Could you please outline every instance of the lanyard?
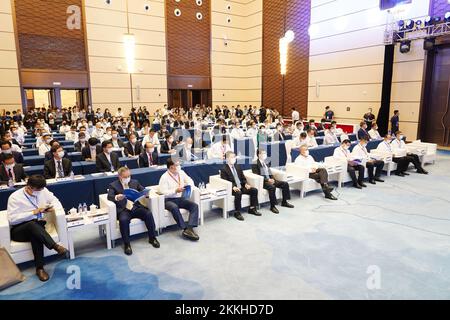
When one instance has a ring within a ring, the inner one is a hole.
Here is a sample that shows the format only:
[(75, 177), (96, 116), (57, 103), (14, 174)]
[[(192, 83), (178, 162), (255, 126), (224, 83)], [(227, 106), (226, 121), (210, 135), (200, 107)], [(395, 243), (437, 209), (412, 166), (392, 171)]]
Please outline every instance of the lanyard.
[[(25, 190), (23, 190), (25, 196), (32, 205), (37, 209), (39, 208), (37, 204), (32, 201), (32, 200), (27, 194)], [(37, 202), (37, 199), (36, 200)]]
[(389, 143), (385, 142), (385, 143), (391, 152), (392, 148), (391, 150), (391, 145)]
[(177, 179), (169, 172), (168, 171), (169, 176), (179, 185), (180, 188), (181, 186), (181, 178), (179, 173), (178, 175), (178, 182)]

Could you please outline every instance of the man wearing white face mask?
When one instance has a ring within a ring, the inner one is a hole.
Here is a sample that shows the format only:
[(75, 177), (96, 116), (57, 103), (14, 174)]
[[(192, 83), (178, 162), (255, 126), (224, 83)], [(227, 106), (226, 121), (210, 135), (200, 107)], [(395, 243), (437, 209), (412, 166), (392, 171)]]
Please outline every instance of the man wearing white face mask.
[(99, 154), (97, 154), (96, 159), (96, 167), (98, 172), (113, 172), (117, 171), (120, 167), (120, 164), (118, 156), (116, 153), (112, 151), (113, 146), (112, 145), (111, 141), (104, 141), (103, 143), (102, 141), (102, 146), (103, 152)]
[(308, 147), (305, 145), (300, 146), (300, 155), (296, 159), (294, 163), (300, 166), (309, 170), (309, 178), (314, 180), (320, 184), (325, 195), (325, 198), (332, 200), (337, 200), (337, 198), (332, 194), (333, 188), (329, 186), (328, 181), (328, 173), (326, 169), (320, 167), (320, 166), (309, 153)]
[(50, 134), (47, 133), (43, 135), (43, 139), (44, 143), (39, 146), (38, 152), (40, 156), (44, 156), (47, 152), (51, 150), (50, 142), (53, 140)]
[(138, 163), (140, 168), (150, 167), (158, 165), (158, 154), (153, 144), (147, 142), (143, 151), (139, 156), (139, 160)]
[[(8, 199), (7, 210), (8, 219), (11, 226), (11, 240), (18, 242), (31, 242), (37, 276), (42, 281), (47, 281), (49, 276), (44, 269), (44, 246), (51, 250), (55, 250), (58, 254), (62, 255), (67, 253), (67, 249), (56, 243), (45, 229), (46, 222), (45, 217), (46, 214), (53, 213), (57, 210), (62, 210), (61, 204), (58, 200), (46, 187), (46, 181), (44, 177), (39, 175), (34, 175), (28, 179), (26, 187), (18, 190), (11, 194)], [(40, 217), (44, 214), (44, 220)]]
[(131, 134), (128, 136), (128, 140), (129, 140), (124, 146), (125, 150), (124, 150), (128, 157), (134, 157), (139, 156), (142, 152), (142, 146), (141, 142), (137, 140), (137, 138), (135, 134)]
[(220, 171), (220, 175), (222, 179), (232, 182), (232, 194), (234, 197), (235, 210), (234, 217), (242, 222), (244, 219), (241, 213), (242, 206), (241, 202), (243, 193), (250, 196), (250, 205), (248, 213), (257, 216), (262, 216), (257, 210), (258, 202), (258, 190), (252, 187), (248, 184), (244, 174), (240, 166), (235, 163), (237, 159), (235, 153), (230, 151), (226, 155), (226, 160), (227, 162), (224, 166)]
[(375, 181), (380, 182), (385, 182), (380, 177), (382, 170), (384, 166), (384, 162), (380, 160), (376, 160), (371, 158), (367, 149), (366, 150), (367, 141), (365, 137), (361, 137), (359, 144), (356, 145), (352, 151), (352, 155), (354, 159), (359, 159), (366, 162), (366, 167), (368, 170), (369, 179), (369, 183), (376, 184)]
[[(165, 209), (171, 213), (177, 224), (183, 231), (181, 235), (187, 239), (195, 241), (199, 240), (199, 237), (193, 229), (198, 225), (199, 210), (198, 205), (189, 199), (185, 198), (184, 195), (185, 187), (190, 186), (191, 190), (194, 186), (194, 182), (181, 168), (178, 162), (175, 162), (171, 159), (167, 159), (167, 170), (161, 177), (159, 183), (159, 190), (165, 197)], [(188, 223), (186, 223), (179, 209), (186, 209), (189, 213)]]
[(11, 154), (6, 154), (3, 158), (2, 164), (0, 167), (0, 183), (7, 183), (10, 181), (17, 182), (21, 182), (21, 181), (26, 179), (26, 175), (22, 165), (20, 164), (16, 164), (14, 158), (15, 157)]
[(132, 250), (130, 242), (130, 223), (132, 219), (139, 219), (145, 222), (148, 232), (149, 243), (155, 248), (159, 248), (160, 244), (156, 238), (155, 224), (153, 216), (149, 209), (145, 207), (138, 201), (133, 203), (125, 197), (124, 190), (131, 189), (141, 192), (145, 189), (137, 180), (131, 179), (131, 175), (130, 170), (126, 167), (121, 167), (118, 171), (118, 179), (110, 184), (108, 190), (108, 200), (115, 203), (117, 212), (117, 219), (119, 222), (120, 230), (124, 244), (124, 252), (127, 256), (132, 254)]
[(53, 155), (53, 159), (46, 161), (44, 165), (44, 176), (46, 179), (61, 178), (67, 177), (71, 175), (72, 169), (72, 163), (70, 159), (64, 158), (65, 153), (61, 145), (56, 144), (52, 147), (51, 151)]
[(276, 189), (278, 188), (282, 190), (282, 207), (293, 208), (295, 207), (287, 201), (291, 199), (290, 192), (290, 188), (288, 182), (279, 181), (275, 180), (275, 179), (270, 168), (270, 163), (266, 163), (267, 158), (267, 154), (265, 150), (259, 149), (257, 151), (258, 159), (256, 163), (252, 165), (252, 172), (256, 174), (264, 177), (264, 187), (269, 193), (271, 208), (270, 210), (274, 213), (278, 215), (279, 211), (276, 207), (277, 203), (276, 194)]
[[(347, 161), (347, 170), (351, 177), (354, 187), (358, 189), (362, 189), (364, 187), (368, 187), (363, 183), (365, 168), (361, 164), (357, 163), (351, 154), (349, 150), (351, 145), (351, 141), (347, 139), (344, 139), (340, 147), (336, 148), (334, 151), (333, 157), (337, 159), (342, 159)], [(358, 171), (358, 179), (356, 176), (356, 171)]]
[(180, 158), (184, 161), (191, 161), (196, 159), (197, 158), (192, 152), (193, 143), (193, 139), (191, 138), (187, 138), (185, 143), (183, 147), (180, 151)]
[[(427, 174), (429, 173), (425, 170), (424, 170), (422, 166), (418, 155), (410, 153), (407, 153), (406, 158), (409, 162), (413, 164), (419, 174)], [(397, 131), (395, 135), (396, 139), (394, 139), (391, 143), (392, 148), (393, 150), (400, 149), (406, 149), (406, 145), (404, 141), (404, 137), (401, 131)], [(404, 172), (403, 171), (403, 175), (408, 175), (408, 173)]]

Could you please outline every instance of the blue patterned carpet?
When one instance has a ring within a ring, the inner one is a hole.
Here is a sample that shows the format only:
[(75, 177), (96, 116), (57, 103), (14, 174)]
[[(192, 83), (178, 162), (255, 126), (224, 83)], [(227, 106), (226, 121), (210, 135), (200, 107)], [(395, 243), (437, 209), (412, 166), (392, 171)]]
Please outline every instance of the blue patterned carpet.
[[(338, 191), (339, 201), (331, 202), (324, 199), (320, 193), (310, 193), (302, 200), (296, 192), (292, 201), (297, 207), (293, 210), (283, 208), (278, 216), (263, 207), (263, 217), (245, 216), (245, 223), (234, 219), (222, 220), (219, 212), (209, 212), (205, 218), (205, 225), (198, 229), (201, 239), (197, 244), (182, 239), (178, 230), (165, 231), (159, 238), (162, 248), (153, 250), (144, 237), (136, 237), (132, 243), (134, 254), (130, 257), (124, 256), (120, 245), (110, 251), (104, 249), (104, 243), (97, 238), (96, 231), (80, 235), (76, 240), (77, 260), (50, 259), (47, 266), (52, 280), (41, 284), (34, 275), (32, 265), (28, 264), (20, 266), (28, 278), (25, 282), (0, 292), (0, 299), (311, 299), (450, 299), (450, 153), (440, 152), (437, 165), (427, 167), (431, 175), (425, 176), (413, 173), (407, 178), (394, 177), (387, 178), (385, 183), (369, 187), (362, 191), (346, 187)], [(81, 288), (70, 289), (71, 275), (67, 268), (79, 268)]]

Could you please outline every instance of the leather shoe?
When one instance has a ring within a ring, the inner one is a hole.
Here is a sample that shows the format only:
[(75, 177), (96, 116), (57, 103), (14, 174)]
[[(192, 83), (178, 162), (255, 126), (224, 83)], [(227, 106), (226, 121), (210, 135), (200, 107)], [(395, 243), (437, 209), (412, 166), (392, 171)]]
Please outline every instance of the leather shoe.
[(362, 182), (357, 184), (361, 185), (360, 186), (365, 188), (368, 186)]
[(249, 209), (248, 213), (256, 216), (261, 216), (262, 214), (257, 211), (256, 208), (252, 208), (254, 209)]
[(273, 205), (270, 209), (273, 213), (278, 214), (279, 214), (279, 210), (274, 206)]
[(406, 172), (401, 173), (406, 176), (409, 176), (410, 174)]
[(358, 184), (353, 184), (353, 187), (358, 189), (362, 189), (362, 187)]
[(375, 186), (376, 183), (374, 179), (370, 180), (369, 181), (370, 184), (374, 184)]
[(67, 254), (68, 250), (64, 247), (58, 244), (54, 244), (56, 245), (52, 248), (59, 254), (57, 255), (63, 255)]
[(329, 186), (328, 184), (324, 184), (323, 187), (324, 190), (331, 192), (334, 190), (334, 187)]
[(149, 239), (149, 243), (155, 248), (160, 248), (160, 244), (158, 240), (155, 238), (151, 238), (153, 239)]
[(406, 175), (400, 172), (396, 172), (395, 174), (396, 176), (405, 177)]
[(419, 171), (418, 169), (417, 173), (422, 174), (427, 174), (429, 173), (425, 170), (423, 169)]
[(133, 252), (130, 244), (125, 244), (124, 247), (124, 253), (129, 256), (132, 255)]
[(339, 200), (332, 194), (330, 193), (332, 192), (328, 192), (326, 194), (325, 192), (325, 197), (326, 199), (335, 200)]
[(244, 217), (242, 215), (239, 211), (236, 211), (234, 214), (234, 216), (237, 220), (242, 221), (244, 221)]
[(294, 208), (294, 205), (293, 205), (286, 201), (287, 202), (282, 202), (281, 206), (284, 207), (290, 208)]
[(36, 274), (40, 281), (45, 282), (49, 280), (49, 276), (46, 271), (42, 268), (38, 268), (37, 270), (36, 268)]
[(385, 181), (379, 178), (380, 177), (375, 177), (374, 181), (375, 180), (377, 182), (383, 182)]
[(199, 240), (199, 236), (196, 234), (192, 228), (186, 228), (182, 233), (182, 235), (186, 238), (190, 240), (197, 241)]

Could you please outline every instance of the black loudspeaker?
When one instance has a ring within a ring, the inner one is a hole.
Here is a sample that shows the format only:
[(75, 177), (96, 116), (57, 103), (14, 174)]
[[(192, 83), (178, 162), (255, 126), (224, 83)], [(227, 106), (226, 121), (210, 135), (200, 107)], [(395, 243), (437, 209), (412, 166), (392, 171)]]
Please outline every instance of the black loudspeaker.
[(424, 40), (423, 49), (427, 51), (430, 51), (434, 49), (435, 43), (435, 38), (428, 38)]
[(400, 43), (400, 52), (404, 54), (405, 53), (406, 53), (410, 52), (411, 48), (411, 41), (409, 40), (405, 40)]

